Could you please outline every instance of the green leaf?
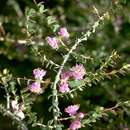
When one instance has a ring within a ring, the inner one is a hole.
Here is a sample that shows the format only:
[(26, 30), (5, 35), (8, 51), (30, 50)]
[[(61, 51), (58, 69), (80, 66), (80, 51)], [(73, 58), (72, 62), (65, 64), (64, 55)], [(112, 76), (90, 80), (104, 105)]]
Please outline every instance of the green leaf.
[(80, 86), (84, 84), (83, 80), (72, 80), (74, 81), (69, 81), (69, 84), (71, 88), (75, 88)]

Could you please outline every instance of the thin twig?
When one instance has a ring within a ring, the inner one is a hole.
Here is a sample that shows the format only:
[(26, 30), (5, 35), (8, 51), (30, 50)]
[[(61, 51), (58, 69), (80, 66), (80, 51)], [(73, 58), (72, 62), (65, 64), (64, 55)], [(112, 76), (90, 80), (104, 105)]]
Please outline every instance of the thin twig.
[[(37, 80), (28, 78), (24, 77), (23, 78), (21, 77), (13, 77), (14, 79), (27, 81), (32, 81), (36, 82)], [(48, 83), (48, 80), (42, 81), (44, 80), (38, 80), (41, 84), (42, 83)], [(51, 81), (50, 83), (52, 83)]]
[(122, 103), (118, 103), (113, 107), (104, 109), (104, 112), (113, 111), (111, 110), (117, 109), (120, 105)]
[(53, 126), (49, 126), (39, 123), (34, 123), (34, 125), (42, 127), (47, 128), (53, 129)]
[[(75, 52), (72, 52), (72, 56), (77, 57), (79, 57), (86, 61), (87, 60), (92, 60), (93, 58), (89, 56), (87, 58), (85, 55), (79, 54)], [(62, 44), (69, 53), (70, 50), (61, 39), (59, 39)]]

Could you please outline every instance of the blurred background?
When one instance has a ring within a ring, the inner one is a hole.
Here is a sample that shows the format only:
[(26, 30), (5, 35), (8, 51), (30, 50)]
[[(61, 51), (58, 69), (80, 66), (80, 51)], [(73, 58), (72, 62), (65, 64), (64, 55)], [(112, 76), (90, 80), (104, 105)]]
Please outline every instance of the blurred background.
[[(59, 25), (67, 27), (71, 37), (71, 43), (73, 43), (76, 38), (81, 36), (81, 32), (85, 32), (87, 30), (91, 27), (92, 23), (97, 20), (99, 16), (102, 16), (104, 12), (109, 11), (109, 18), (103, 22), (101, 26), (94, 35), (91, 36), (87, 42), (83, 42), (76, 50), (76, 52), (95, 58), (93, 61), (89, 60), (86, 61), (85, 66), (87, 71), (96, 71), (99, 67), (102, 59), (110, 55), (113, 50), (117, 51), (121, 57), (120, 61), (117, 63), (116, 68), (118, 68), (123, 65), (130, 63), (130, 0), (120, 0), (120, 4), (113, 6), (113, 2), (117, 0), (33, 0), (0, 0), (0, 66), (0, 70), (7, 68), (14, 77), (24, 77), (32, 78), (32, 70), (37, 67), (41, 67), (47, 69), (48, 73), (46, 78), (54, 78), (55, 72), (48, 68), (43, 67), (41, 63), (41, 56), (35, 54), (34, 52), (41, 50), (45, 54), (51, 59), (58, 63), (62, 62), (61, 55), (65, 53), (62, 48), (56, 52), (46, 45), (45, 41), (45, 37), (52, 34), (51, 28), (47, 26), (45, 20), (45, 15), (42, 17), (41, 15), (37, 20), (37, 24), (38, 28), (34, 28), (33, 40), (37, 43), (33, 46), (29, 44), (26, 28), (26, 21), (25, 12), (26, 8), (35, 8), (35, 3), (43, 2), (45, 6), (48, 10), (48, 14), (55, 16), (57, 21), (58, 21)], [(125, 101), (130, 99), (130, 74), (125, 76), (113, 77), (111, 80), (107, 79), (95, 85), (86, 89), (82, 92), (78, 92), (78, 96), (73, 99), (66, 100), (61, 98), (60, 101), (60, 107), (62, 111), (67, 105), (72, 104), (81, 104), (81, 111), (86, 112), (94, 109), (95, 106), (102, 106), (106, 108), (113, 106), (120, 101)], [(81, 130), (130, 130), (130, 109), (126, 107), (122, 108), (124, 109), (119, 109), (115, 115), (111, 114), (107, 117), (97, 121), (96, 123), (92, 123), (92, 126), (87, 126)], [(45, 123), (52, 117), (51, 113), (48, 113), (48, 109), (51, 103), (47, 97), (50, 92), (50, 88), (48, 87), (43, 95), (37, 96), (37, 101), (33, 103), (32, 107), (32, 111), (37, 112), (39, 117), (43, 117)], [(16, 128), (11, 124), (11, 120), (6, 117), (3, 117), (0, 113), (0, 130), (15, 130)], [(3, 103), (5, 94), (3, 89), (0, 89), (0, 103)], [(82, 62), (81, 58), (77, 61), (73, 57), (67, 66), (72, 66), (76, 62)], [(39, 128), (33, 128), (29, 125), (29, 130), (37, 129)], [(27, 86), (21, 86), (21, 89), (25, 87)], [(45, 47), (40, 45), (45, 44)], [(35, 98), (33, 94), (32, 98)], [(30, 45), (23, 44), (25, 43)]]

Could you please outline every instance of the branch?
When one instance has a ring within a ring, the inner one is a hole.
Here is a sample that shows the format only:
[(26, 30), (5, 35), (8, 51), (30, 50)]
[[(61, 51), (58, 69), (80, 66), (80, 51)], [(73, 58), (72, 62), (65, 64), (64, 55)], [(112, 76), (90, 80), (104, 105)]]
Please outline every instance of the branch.
[(105, 14), (98, 19), (98, 21), (96, 21), (92, 27), (92, 29), (84, 34), (82, 37), (77, 39), (75, 43), (71, 48), (67, 54), (66, 54), (64, 59), (55, 78), (54, 85), (51, 87), (53, 88), (52, 93), (53, 97), (52, 101), (53, 107), (52, 105), (53, 111), (54, 123), (54, 127), (56, 128), (58, 124), (58, 119), (60, 111), (58, 105), (58, 98), (57, 85), (60, 79), (60, 74), (61, 74), (64, 67), (64, 66), (68, 60), (70, 56), (70, 55), (76, 48), (81, 42), (85, 41), (89, 40), (88, 39), (91, 35), (91, 34), (95, 33), (96, 30), (99, 25), (100, 22), (104, 20), (104, 18), (108, 15), (107, 11)]
[[(121, 103), (117, 103), (116, 105), (110, 108), (105, 108), (104, 107), (103, 112), (107, 112), (117, 109), (119, 106), (120, 108)], [(77, 117), (75, 116), (70, 116), (72, 117), (67, 117), (58, 119), (58, 121), (62, 121), (74, 119)], [(85, 113), (84, 116), (88, 116), (88, 113)]]

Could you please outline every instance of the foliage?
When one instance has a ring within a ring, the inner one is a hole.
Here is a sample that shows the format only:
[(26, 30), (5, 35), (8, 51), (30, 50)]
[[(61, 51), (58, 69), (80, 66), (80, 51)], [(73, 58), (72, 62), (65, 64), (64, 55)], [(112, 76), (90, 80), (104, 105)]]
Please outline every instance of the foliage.
[[(21, 130), (36, 129), (49, 130), (53, 129), (58, 130), (66, 129), (71, 130), (74, 124), (71, 124), (78, 120), (81, 125), (82, 130), (90, 129), (99, 130), (103, 129), (108, 130), (124, 130), (130, 128), (130, 102), (129, 96), (130, 92), (129, 85), (130, 72), (129, 43), (129, 16), (130, 4), (128, 0), (120, 0), (106, 1), (102, 0), (96, 1), (92, 0), (72, 1), (55, 0), (38, 2), (37, 0), (31, 1), (4, 0), (6, 1), (1, 1), (0, 7), (0, 55), (1, 59), (0, 70), (0, 122), (0, 127), (4, 129), (15, 129), (14, 127)], [(73, 104), (80, 104), (76, 114), (69, 113), (70, 116), (64, 111), (67, 106), (73, 107)], [(5, 119), (10, 121), (11, 126), (6, 124)], [(63, 72), (66, 72), (68, 77), (62, 77)], [(80, 117), (80, 111), (83, 112), (84, 117)], [(64, 90), (59, 90), (62, 86)]]

